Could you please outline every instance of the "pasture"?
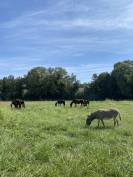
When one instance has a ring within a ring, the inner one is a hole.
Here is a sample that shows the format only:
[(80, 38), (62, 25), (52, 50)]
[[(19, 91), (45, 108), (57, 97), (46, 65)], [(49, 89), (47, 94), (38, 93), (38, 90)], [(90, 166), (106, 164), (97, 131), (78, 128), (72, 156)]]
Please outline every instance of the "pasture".
[[(116, 102), (107, 100), (102, 102), (92, 102), (88, 108), (79, 106), (71, 108), (70, 109), (69, 102), (66, 103), (66, 107), (54, 107), (55, 102), (26, 102), (26, 108), (21, 110), (11, 109), (8, 102), (0, 102), (0, 176), (3, 177), (132, 177), (133, 175), (133, 102), (129, 101)], [(86, 118), (88, 114), (100, 108), (109, 108), (111, 107), (115, 107), (119, 109), (122, 117), (122, 121), (119, 120), (120, 126), (114, 128), (112, 120), (105, 121), (105, 128), (97, 128), (97, 121), (93, 122), (89, 129), (85, 124)]]

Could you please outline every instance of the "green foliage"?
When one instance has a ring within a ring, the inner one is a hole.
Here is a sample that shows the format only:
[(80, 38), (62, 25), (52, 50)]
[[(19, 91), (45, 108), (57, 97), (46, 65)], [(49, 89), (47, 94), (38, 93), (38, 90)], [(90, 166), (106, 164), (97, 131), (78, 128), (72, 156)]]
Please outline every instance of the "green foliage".
[(113, 77), (117, 84), (117, 88), (118, 87), (120, 91), (122, 96), (126, 98), (133, 98), (133, 61), (123, 61), (125, 62), (120, 62), (116, 64), (115, 63), (114, 69), (112, 73), (112, 77)]
[(100, 99), (110, 98), (111, 96), (111, 91), (110, 93), (111, 89), (111, 78), (110, 74), (106, 72), (107, 73), (101, 73), (99, 76), (95, 77), (95, 78), (91, 84), (90, 83), (90, 88), (92, 91), (94, 95), (94, 96), (98, 96), (96, 97)]
[(26, 99), (31, 100), (35, 100), (54, 99), (71, 99), (75, 97), (75, 93), (76, 93), (79, 87), (79, 83), (74, 75), (68, 75), (68, 74), (65, 69), (61, 68), (49, 68), (47, 69), (43, 67), (37, 67), (30, 70), (27, 75), (26, 75), (22, 78), (15, 78), (12, 76), (6, 77), (0, 80), (0, 98), (3, 100), (8, 100), (18, 98)]
[(102, 73), (99, 75), (94, 74), (93, 76), (93, 80), (89, 85), (89, 87), (87, 91), (88, 94), (91, 99), (102, 99), (102, 100), (107, 98), (112, 99), (133, 99), (133, 61), (123, 61), (125, 62), (120, 62), (115, 64), (112, 73)]
[(114, 99), (118, 100), (125, 99), (133, 99), (133, 61), (127, 61), (119, 62), (114, 65), (114, 69), (111, 73), (105, 72), (98, 75), (93, 73), (92, 82), (90, 83), (86, 83), (82, 84), (77, 80), (75, 75), (69, 75), (65, 69), (59, 67), (55, 68), (36, 67), (30, 70), (27, 75), (21, 78), (20, 77), (16, 78), (13, 76), (4, 77), (4, 78), (0, 80), (0, 100), (8, 100), (18, 98), (29, 100), (47, 100), (64, 99), (68, 100), (76, 98), (83, 98), (93, 100), (97, 100)]
[[(133, 128), (132, 130), (133, 121), (132, 117), (133, 113), (133, 103), (129, 101), (103, 101), (95, 102), (94, 100), (88, 108), (69, 108), (69, 102), (67, 102), (66, 107), (55, 107), (53, 102), (26, 102), (26, 109), (20, 110), (10, 109), (9, 103), (1, 102), (0, 115), (0, 175), (4, 177), (79, 177), (123, 177), (132, 177), (133, 171)], [(89, 129), (85, 124), (86, 116), (99, 108), (109, 108), (111, 107), (115, 107), (119, 109), (122, 116), (122, 120), (119, 127), (114, 128), (112, 120), (105, 121), (106, 128), (96, 128), (97, 122), (93, 122), (91, 127)]]
[(81, 99), (85, 97), (85, 87), (79, 87), (79, 88), (76, 93), (76, 95), (75, 93), (76, 98)]

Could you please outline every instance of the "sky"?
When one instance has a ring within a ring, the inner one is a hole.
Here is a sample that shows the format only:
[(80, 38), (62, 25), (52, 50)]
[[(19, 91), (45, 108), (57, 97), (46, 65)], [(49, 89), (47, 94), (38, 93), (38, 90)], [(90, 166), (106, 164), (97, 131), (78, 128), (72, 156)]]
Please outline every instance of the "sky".
[(123, 60), (132, 59), (133, 53), (133, 0), (56, 0), (0, 0), (0, 78), (10, 75), (18, 76), (22, 76), (28, 72), (32, 68), (37, 66), (52, 67), (65, 67), (69, 74), (74, 73), (81, 82), (90, 82), (94, 72), (98, 74), (106, 71), (111, 72), (115, 63)]

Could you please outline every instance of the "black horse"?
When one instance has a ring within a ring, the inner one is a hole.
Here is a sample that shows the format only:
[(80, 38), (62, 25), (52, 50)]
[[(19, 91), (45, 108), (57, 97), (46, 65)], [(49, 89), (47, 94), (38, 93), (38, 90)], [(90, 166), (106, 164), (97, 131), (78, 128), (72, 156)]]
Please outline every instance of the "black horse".
[(56, 101), (55, 106), (59, 106), (63, 105), (65, 108), (65, 100), (57, 100), (57, 103)]
[(89, 100), (81, 99), (76, 99), (72, 100), (72, 102), (70, 103), (70, 107), (74, 106), (73, 105), (74, 103), (76, 108), (77, 104), (80, 104), (81, 106), (85, 106), (84, 107), (89, 105), (90, 103), (90, 101)]
[(74, 103), (76, 108), (77, 104), (80, 104), (82, 107), (84, 103), (84, 100), (82, 99), (76, 99), (72, 100), (72, 102), (70, 103), (70, 107), (74, 106), (73, 105)]
[(14, 99), (16, 100), (12, 100), (11, 105), (11, 109), (14, 105), (15, 108), (17, 108), (21, 109), (22, 107), (25, 108), (25, 102), (24, 101), (19, 99)]
[(83, 106), (86, 107), (90, 104), (90, 102), (87, 98), (87, 100), (83, 100)]

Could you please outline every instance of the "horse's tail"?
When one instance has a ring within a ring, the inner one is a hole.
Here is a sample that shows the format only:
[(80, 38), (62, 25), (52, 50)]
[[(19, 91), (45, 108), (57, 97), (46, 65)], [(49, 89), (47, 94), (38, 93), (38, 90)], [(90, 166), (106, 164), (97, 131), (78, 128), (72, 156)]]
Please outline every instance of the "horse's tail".
[(120, 111), (119, 113), (119, 119), (122, 120), (121, 117)]
[(57, 106), (57, 102), (56, 101), (55, 106)]

